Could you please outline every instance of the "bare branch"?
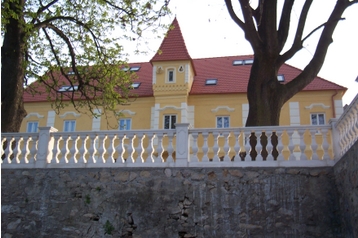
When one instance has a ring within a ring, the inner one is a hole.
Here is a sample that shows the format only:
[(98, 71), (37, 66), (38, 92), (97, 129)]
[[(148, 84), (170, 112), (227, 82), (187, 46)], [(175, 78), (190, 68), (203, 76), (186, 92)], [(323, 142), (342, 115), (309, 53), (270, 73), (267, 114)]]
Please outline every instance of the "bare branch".
[(307, 18), (308, 12), (313, 1), (314, 0), (307, 0), (304, 5), (302, 9), (297, 28), (294, 40), (292, 45), (290, 49), (282, 55), (279, 57), (278, 61), (279, 65), (281, 65), (286, 61), (292, 57), (294, 55), (300, 50), (302, 49), (303, 41), (302, 42), (302, 37), (305, 25)]
[(294, 2), (294, 0), (286, 0), (283, 7), (278, 30), (279, 52), (280, 51), (283, 49), (283, 48), (287, 40), (290, 26), (291, 13)]

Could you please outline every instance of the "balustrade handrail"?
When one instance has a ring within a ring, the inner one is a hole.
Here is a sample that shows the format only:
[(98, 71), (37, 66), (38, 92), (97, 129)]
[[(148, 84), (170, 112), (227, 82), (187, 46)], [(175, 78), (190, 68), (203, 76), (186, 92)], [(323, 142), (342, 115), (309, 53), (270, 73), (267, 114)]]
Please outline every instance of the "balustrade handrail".
[(266, 126), (246, 127), (240, 127), (220, 128), (193, 128), (188, 130), (192, 133), (200, 133), (204, 131), (228, 132), (235, 131), (233, 130), (244, 131), (253, 131), (251, 132), (260, 131), (262, 132), (267, 131), (276, 131), (289, 130), (293, 131), (298, 130), (313, 130), (326, 129), (330, 129), (333, 127), (330, 125), (307, 125), (303, 126)]

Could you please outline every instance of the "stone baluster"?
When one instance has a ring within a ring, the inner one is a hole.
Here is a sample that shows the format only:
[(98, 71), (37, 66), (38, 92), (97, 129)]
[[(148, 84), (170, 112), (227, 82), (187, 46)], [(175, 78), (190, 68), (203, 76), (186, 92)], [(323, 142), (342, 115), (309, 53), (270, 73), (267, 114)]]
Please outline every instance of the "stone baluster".
[(306, 149), (306, 145), (304, 141), (304, 139), (305, 129), (299, 129), (297, 132), (300, 138), (299, 146), (300, 152), (300, 160), (307, 160), (307, 157), (305, 153)]
[(119, 137), (118, 135), (119, 144), (116, 148), (116, 150), (118, 154), (118, 156), (116, 160), (116, 163), (125, 163), (124, 157), (125, 149), (125, 142), (126, 136), (124, 135), (121, 136), (123, 137)]
[(294, 137), (293, 139), (293, 137), (295, 132), (294, 130), (287, 130), (287, 131), (289, 142), (288, 146), (289, 152), (290, 153), (289, 156), (288, 160), (292, 160), (290, 161), (296, 160), (296, 158), (294, 154), (294, 150), (295, 146), (293, 142)]
[(22, 153), (23, 141), (23, 137), (18, 135), (16, 135), (15, 138), (15, 143), (13, 153), (14, 159), (13, 157), (13, 162), (18, 164), (19, 162), (20, 164), (20, 157)]
[(266, 161), (273, 161), (274, 159), (272, 153), (273, 149), (272, 140), (272, 131), (270, 130), (266, 130), (265, 134), (267, 138), (267, 143), (266, 147), (267, 155)]
[(314, 160), (319, 160), (319, 158), (317, 154), (317, 151), (318, 145), (316, 141), (316, 134), (317, 130), (315, 129), (310, 129), (309, 132), (310, 132), (311, 142), (311, 146), (312, 154), (311, 159)]
[(251, 131), (249, 130), (245, 130), (244, 133), (245, 150), (246, 154), (245, 159), (245, 161), (251, 161), (252, 159), (250, 154), (251, 152), (251, 147), (250, 143)]
[(207, 162), (209, 161), (208, 152), (209, 148), (208, 147), (208, 138), (209, 134), (208, 132), (204, 132), (202, 133), (203, 141), (203, 145), (202, 149), (203, 155), (202, 162)]
[[(4, 145), (6, 142), (6, 137), (2, 137), (1, 144), (1, 149), (0, 147), (1, 151), (1, 157), (2, 159), (5, 154)], [(1, 160), (1, 163), (4, 163), (4, 160)]]
[(282, 140), (283, 136), (283, 132), (285, 131), (281, 130), (276, 130), (276, 134), (278, 142), (277, 147), (278, 155), (277, 159), (278, 161), (282, 161), (284, 160), (283, 151), (284, 146)]
[(236, 130), (233, 132), (235, 140), (234, 149), (235, 154), (234, 159), (235, 162), (237, 162), (241, 161), (240, 154), (240, 144), (241, 132), (238, 130)]
[(69, 161), (69, 157), (68, 159), (70, 151), (69, 150), (69, 146), (70, 142), (72, 139), (70, 135), (67, 135), (67, 139), (64, 140), (64, 145), (61, 149), (60, 147), (61, 155), (62, 153), (63, 157), (59, 162), (61, 164), (67, 164)]
[(197, 158), (198, 148), (197, 140), (198, 138), (198, 134), (197, 132), (193, 132), (191, 135), (193, 140), (192, 147), (192, 158), (191, 158), (192, 160), (191, 161), (195, 162), (199, 161), (198, 156)]
[(106, 163), (106, 159), (105, 156), (107, 151), (106, 150), (106, 146), (105, 146), (107, 138), (108, 138), (107, 134), (103, 135), (104, 134), (100, 134), (98, 137), (98, 145), (99, 145), (97, 153), (98, 157), (97, 163), (101, 163), (102, 164)]
[(218, 155), (219, 149), (219, 143), (220, 133), (216, 131), (213, 132), (214, 143), (213, 148), (212, 146), (214, 156), (213, 159), (213, 161), (220, 161), (220, 159)]
[(89, 158), (88, 163), (92, 164), (97, 162), (96, 158), (98, 143), (98, 138), (97, 134), (93, 133), (91, 133), (89, 137), (90, 137), (90, 146), (88, 151), (89, 155)]
[[(27, 136), (27, 137), (24, 141), (24, 148), (23, 146), (24, 154), (23, 158), (20, 162), (20, 164), (26, 164), (30, 162), (28, 161), (30, 161), (28, 157), (31, 155), (30, 150), (30, 146), (32, 141), (32, 137), (31, 136)], [(34, 162), (34, 160), (31, 161)]]
[(156, 163), (162, 163), (164, 162), (162, 154), (164, 150), (163, 147), (162, 143), (163, 141), (163, 137), (164, 135), (160, 133), (159, 132), (157, 136), (158, 140), (158, 143), (156, 151), (157, 151), (157, 158), (155, 160)]
[(321, 159), (326, 160), (330, 160), (329, 152), (328, 148), (329, 150), (329, 144), (327, 139), (328, 129), (322, 129), (321, 131), (323, 139), (322, 144), (323, 154), (323, 158)]
[(230, 146), (229, 145), (230, 136), (230, 132), (226, 131), (222, 133), (222, 135), (224, 140), (224, 144), (223, 148), (224, 156), (223, 161), (231, 161), (231, 159), (229, 155)]
[(155, 149), (154, 146), (155, 134), (153, 133), (147, 133), (146, 137), (148, 138), (148, 145), (146, 149), (147, 154), (147, 158), (145, 159), (145, 163), (153, 163), (155, 161), (154, 156)]
[(167, 162), (171, 162), (173, 161), (173, 157), (172, 155), (174, 150), (173, 145), (173, 143), (174, 133), (170, 132), (167, 133), (168, 139), (167, 154), (168, 152)]
[(145, 161), (144, 155), (146, 151), (144, 150), (147, 148), (144, 148), (144, 144), (146, 137), (146, 136), (147, 135), (143, 134), (142, 133), (141, 138), (138, 138), (139, 140), (137, 148), (138, 156), (136, 160), (136, 163), (144, 163)]
[(262, 145), (262, 138), (263, 134), (262, 131), (257, 131), (259, 132), (255, 133), (256, 137), (256, 153), (257, 151), (256, 161), (263, 161), (262, 150), (263, 146)]
[(135, 162), (135, 158), (133, 158), (134, 156), (135, 151), (134, 144), (134, 140), (136, 136), (134, 134), (130, 133), (129, 133), (126, 135), (128, 140), (127, 150), (126, 148), (127, 155), (126, 162), (129, 163), (133, 163)]
[(54, 142), (53, 157), (51, 163), (60, 163), (61, 158), (60, 154), (61, 156), (61, 150), (60, 145), (63, 140), (62, 135), (60, 134), (54, 134)]
[(15, 143), (15, 137), (11, 137), (11, 139), (7, 138), (5, 143), (7, 143), (4, 154), (5, 154), (5, 157), (3, 161), (4, 164), (9, 164), (13, 163), (12, 159), (11, 158), (13, 153), (12, 144)]
[(114, 145), (117, 138), (117, 135), (113, 134), (111, 134), (107, 135), (107, 137), (108, 145), (106, 149), (107, 153), (107, 155), (108, 157), (106, 162), (109, 163), (115, 163), (114, 155), (115, 153), (115, 145)]
[(78, 163), (78, 157), (77, 159), (78, 151), (78, 147), (77, 149), (79, 139), (79, 135), (75, 136), (76, 135), (74, 135), (70, 137), (74, 137), (76, 138), (72, 139), (72, 146), (70, 150), (69, 149), (70, 155), (72, 155), (69, 160), (69, 163), (73, 164), (74, 163)]
[(79, 139), (80, 139), (82, 145), (81, 148), (78, 149), (78, 156), (79, 154), (78, 162), (85, 163), (87, 163), (86, 154), (88, 153), (87, 146), (88, 135), (83, 135), (85, 134), (81, 135), (80, 135)]

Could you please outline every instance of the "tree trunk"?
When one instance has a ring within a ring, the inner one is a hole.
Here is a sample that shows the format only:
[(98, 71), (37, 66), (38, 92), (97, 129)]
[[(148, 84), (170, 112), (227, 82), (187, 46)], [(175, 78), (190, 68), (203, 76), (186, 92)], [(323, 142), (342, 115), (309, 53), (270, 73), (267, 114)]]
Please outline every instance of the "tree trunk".
[(2, 65), (1, 74), (1, 132), (18, 132), (20, 128), (23, 119), (27, 114), (24, 108), (23, 99), (25, 67), (25, 61), (24, 57), (26, 44), (25, 43), (25, 36), (22, 24), (23, 19), (21, 17), (23, 14), (23, 8), (25, 0), (20, 0), (13, 3), (9, 3), (11, 10), (16, 12), (16, 15), (19, 16), (19, 19), (10, 18), (9, 21), (5, 27), (5, 32), (2, 50), (2, 57), (1, 61)]
[(252, 67), (249, 81), (247, 90), (247, 94), (249, 105), (249, 112), (248, 117), (246, 122), (246, 126), (275, 126), (279, 125), (279, 122), (281, 109), (284, 103), (284, 100), (282, 92), (282, 85), (278, 82), (277, 77), (277, 71), (271, 62), (275, 62), (275, 59), (267, 57), (263, 57), (260, 59), (255, 56), (254, 63)]

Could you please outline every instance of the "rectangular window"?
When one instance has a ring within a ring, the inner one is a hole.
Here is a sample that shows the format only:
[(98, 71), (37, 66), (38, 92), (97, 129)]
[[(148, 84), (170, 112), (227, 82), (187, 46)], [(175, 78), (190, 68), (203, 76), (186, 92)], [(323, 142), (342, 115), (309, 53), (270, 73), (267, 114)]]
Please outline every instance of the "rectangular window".
[(168, 82), (174, 82), (174, 71), (175, 70), (172, 69), (168, 70)]
[(65, 120), (64, 123), (64, 132), (74, 132), (75, 130), (76, 125), (76, 121), (74, 120)]
[(175, 129), (176, 117), (176, 115), (165, 115), (164, 118), (164, 129)]
[(131, 128), (131, 119), (126, 118), (124, 119), (120, 119), (119, 124), (119, 130), (130, 130)]
[(311, 125), (325, 125), (325, 114), (321, 113), (313, 113), (315, 114), (311, 114)]
[(27, 132), (31, 133), (36, 132), (38, 132), (38, 122), (28, 122), (27, 125)]
[(230, 127), (230, 123), (229, 116), (218, 116), (216, 119), (216, 125), (217, 123), (216, 127), (219, 128), (228, 128)]

